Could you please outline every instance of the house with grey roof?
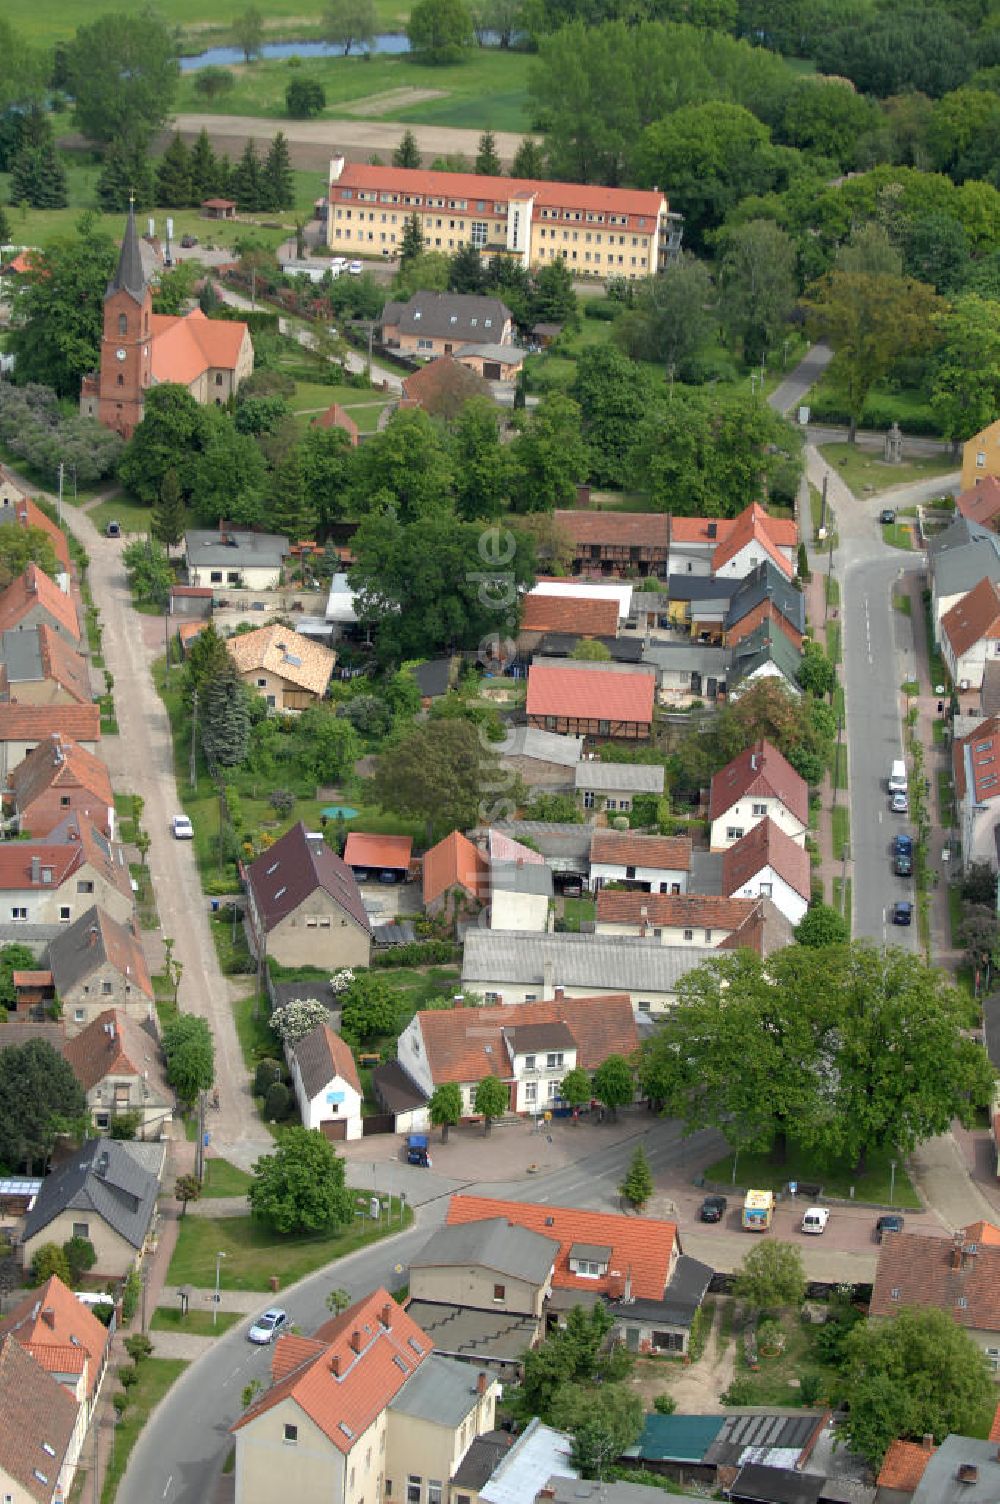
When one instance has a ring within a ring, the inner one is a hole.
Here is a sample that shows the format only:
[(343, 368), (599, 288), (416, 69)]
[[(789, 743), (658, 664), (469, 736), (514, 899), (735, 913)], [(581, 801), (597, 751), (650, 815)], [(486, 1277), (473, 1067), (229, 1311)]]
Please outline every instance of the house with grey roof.
[(490, 893), (490, 929), (543, 933), (549, 928), (551, 904), (554, 890), (552, 872), (543, 862), (494, 862), (489, 869)]
[(163, 1154), (159, 1145), (133, 1144), (104, 1138), (89, 1139), (60, 1166), (46, 1177), (25, 1222), (20, 1251), (25, 1269), (29, 1267), (38, 1248), (44, 1243), (62, 1244), (75, 1235), (88, 1238), (97, 1254), (94, 1277), (117, 1278), (127, 1274), (142, 1256), (154, 1225), (159, 1176), (144, 1166), (135, 1150), (151, 1150), (162, 1166)]
[(727, 681), (728, 696), (733, 701), (754, 683), (766, 678), (775, 678), (790, 692), (798, 696), (801, 692), (798, 676), (802, 661), (802, 653), (773, 619), (766, 619), (731, 649), (731, 661)]
[(527, 726), (517, 726), (509, 729), (503, 741), (493, 746), (505, 766), (518, 773), (528, 788), (539, 787), (549, 791), (572, 788), (574, 771), (582, 757), (584, 737), (571, 736)]
[(790, 578), (769, 561), (765, 560), (753, 569), (739, 584), (730, 601), (725, 618), (725, 641), (733, 645), (754, 630), (762, 620), (773, 620), (799, 648), (806, 628), (805, 600), (803, 593)]
[[(472, 1437), (481, 1429), (493, 1429), (497, 1392), (496, 1376), (483, 1366), (456, 1362), (433, 1351), (426, 1354), (386, 1406), (385, 1478), (401, 1479), (436, 1473), (447, 1491), (449, 1480)], [(345, 1489), (341, 1497), (350, 1498)]]
[(185, 559), (188, 582), (193, 587), (225, 589), (271, 590), (279, 587), (284, 561), (291, 552), (288, 537), (231, 528), (223, 521), (214, 530), (192, 529), (185, 534)]
[(456, 1500), (464, 1493), (471, 1503), (489, 1480), (501, 1460), (514, 1444), (514, 1436), (510, 1431), (494, 1430), (477, 1437), (472, 1443), (452, 1479), (453, 1494)]
[(1000, 1452), (995, 1441), (980, 1440), (952, 1434), (945, 1438), (931, 1457), (913, 1494), (911, 1504), (994, 1504), (1000, 1496)]
[(983, 579), (988, 579), (995, 584), (1000, 583), (1000, 535), (963, 516), (958, 516), (944, 531), (929, 538), (927, 545), (928, 568), (931, 582), (932, 623), (936, 642), (940, 642), (940, 626), (942, 617)]
[(521, 1504), (535, 1500), (544, 1478), (551, 1484), (553, 1479), (577, 1480), (580, 1472), (571, 1463), (572, 1439), (568, 1434), (543, 1424), (538, 1417), (534, 1417), (500, 1461), (491, 1478), (479, 1491), (479, 1504)]
[(301, 823), (291, 828), (247, 868), (244, 877), (247, 899), (244, 923), (252, 951), (259, 956), (265, 953), (284, 965), (299, 966), (311, 964), (330, 970), (369, 964), (372, 927), (354, 874), (318, 833), (308, 832)]
[[(492, 828), (518, 842), (526, 841), (541, 854), (553, 873), (557, 886), (564, 881), (589, 882), (591, 828), (585, 824), (522, 820), (496, 823)], [(472, 839), (482, 848), (487, 842), (489, 832), (485, 829), (479, 829), (472, 833)]]
[(609, 1481), (584, 1481), (555, 1476), (549, 1478), (535, 1496), (535, 1500), (551, 1504), (626, 1504), (660, 1504), (664, 1498), (685, 1499), (691, 1495), (661, 1487), (621, 1480)]
[(383, 343), (389, 348), (420, 359), (430, 360), (442, 355), (456, 354), (462, 346), (483, 344), (511, 347), (514, 339), (513, 318), (510, 310), (498, 298), (469, 294), (417, 291), (406, 303), (390, 299), (384, 306), (381, 323)]
[(575, 790), (585, 809), (605, 808), (609, 812), (626, 812), (631, 811), (635, 795), (661, 796), (664, 790), (665, 770), (663, 764), (639, 764), (604, 762), (597, 760), (588, 760), (576, 765), (574, 782)]
[(652, 642), (642, 650), (642, 663), (656, 669), (660, 703), (683, 705), (693, 698), (714, 702), (725, 685), (731, 657), (728, 649), (716, 643), (704, 643), (688, 637), (675, 638), (671, 640)]
[(286, 1054), (303, 1125), (306, 1129), (319, 1129), (328, 1139), (353, 1140), (362, 1137), (362, 1090), (353, 1053), (342, 1037), (327, 1022), (318, 1024), (294, 1044), (286, 1045)]
[(678, 981), (698, 964), (704, 953), (691, 946), (666, 946), (650, 941), (591, 934), (529, 934), (470, 928), (465, 935), (462, 972), (463, 986), (484, 994), (487, 1003), (515, 1003), (630, 993), (635, 1013), (664, 1013), (674, 1005)]

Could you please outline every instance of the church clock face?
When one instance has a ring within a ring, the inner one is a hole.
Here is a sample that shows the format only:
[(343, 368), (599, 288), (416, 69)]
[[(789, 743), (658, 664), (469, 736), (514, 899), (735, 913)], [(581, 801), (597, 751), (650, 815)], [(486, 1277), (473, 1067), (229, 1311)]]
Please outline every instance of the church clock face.
[(125, 348), (119, 347), (116, 352), (116, 357), (118, 361), (124, 361), (127, 356), (127, 352)]

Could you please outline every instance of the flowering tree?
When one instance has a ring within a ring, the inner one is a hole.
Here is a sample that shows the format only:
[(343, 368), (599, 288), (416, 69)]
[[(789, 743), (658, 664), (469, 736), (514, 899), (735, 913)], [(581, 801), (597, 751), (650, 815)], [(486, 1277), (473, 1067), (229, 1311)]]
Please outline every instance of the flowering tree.
[(343, 992), (350, 986), (354, 979), (354, 971), (349, 968), (343, 968), (334, 973), (330, 979), (330, 985), (336, 995), (338, 995)]
[(325, 1004), (314, 998), (294, 1000), (273, 1012), (271, 1016), (272, 1027), (287, 1047), (293, 1045), (305, 1036), (318, 1024), (329, 1022), (329, 1013)]

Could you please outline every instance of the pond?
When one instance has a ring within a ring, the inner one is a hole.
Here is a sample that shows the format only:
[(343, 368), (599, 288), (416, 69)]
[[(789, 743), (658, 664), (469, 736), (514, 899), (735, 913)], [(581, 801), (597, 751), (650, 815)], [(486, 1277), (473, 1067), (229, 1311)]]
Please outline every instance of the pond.
[[(264, 43), (260, 49), (260, 57), (265, 60), (282, 59), (297, 57), (304, 60), (343, 56), (343, 47), (322, 41), (279, 41)], [(217, 46), (196, 54), (180, 58), (180, 70), (186, 74), (208, 66), (232, 66), (244, 63), (243, 50), (235, 46)], [(367, 53), (393, 55), (410, 53), (410, 43), (405, 33), (377, 33), (370, 47), (354, 46), (348, 57), (356, 57)], [(487, 32), (482, 34), (482, 45), (493, 46), (499, 45), (499, 34)]]
[(346, 820), (354, 819), (358, 814), (358, 810), (349, 806), (335, 805), (331, 805), (320, 809), (321, 816), (327, 819), (335, 819), (342, 818)]

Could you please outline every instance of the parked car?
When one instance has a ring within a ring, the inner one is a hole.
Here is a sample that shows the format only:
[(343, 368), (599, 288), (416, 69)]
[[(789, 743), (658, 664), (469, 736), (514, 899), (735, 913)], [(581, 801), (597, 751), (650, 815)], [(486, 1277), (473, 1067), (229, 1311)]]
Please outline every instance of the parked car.
[(802, 1219), (801, 1230), (804, 1234), (821, 1235), (826, 1229), (829, 1219), (830, 1213), (827, 1208), (815, 1207), (809, 1207), (805, 1212)]
[(352, 260), (348, 266), (348, 273), (353, 276), (362, 275), (363, 267), (361, 260)]
[(182, 248), (188, 249), (196, 247), (199, 243), (198, 237), (192, 234), (188, 233), (181, 238), (180, 244)]
[(727, 1207), (727, 1197), (720, 1195), (709, 1195), (703, 1201), (699, 1213), (699, 1219), (704, 1223), (718, 1223), (723, 1220)]
[(111, 520), (107, 523), (106, 530), (106, 536), (110, 539), (117, 539), (121, 537), (121, 524), (116, 520)]
[(904, 1226), (904, 1216), (897, 1214), (885, 1214), (877, 1219), (874, 1232), (875, 1242), (882, 1243), (885, 1233), (902, 1231)]
[(185, 815), (178, 814), (173, 817), (172, 824), (172, 831), (174, 838), (179, 840), (192, 839), (194, 834), (192, 824), (190, 818)]
[(912, 838), (909, 834), (900, 833), (895, 836), (893, 844), (893, 866), (895, 874), (899, 876), (908, 876), (912, 874), (913, 868), (913, 843)]
[(281, 1308), (270, 1308), (252, 1324), (248, 1332), (248, 1340), (258, 1345), (269, 1345), (286, 1326), (288, 1321), (287, 1313)]
[(890, 798), (890, 809), (892, 813), (903, 814), (908, 813), (908, 796), (906, 792), (902, 791), (895, 791)]
[(430, 1168), (432, 1163), (429, 1153), (429, 1139), (427, 1135), (414, 1133), (407, 1136), (404, 1148), (404, 1158), (406, 1163), (417, 1166)]
[(891, 918), (894, 925), (908, 926), (912, 924), (913, 905), (908, 901), (902, 900), (896, 902), (892, 908)]
[(886, 525), (893, 524), (896, 520), (896, 514), (894, 509), (887, 507), (882, 509), (879, 516), (879, 520), (881, 524)]

